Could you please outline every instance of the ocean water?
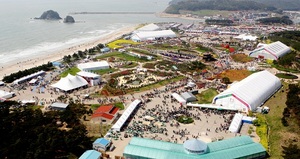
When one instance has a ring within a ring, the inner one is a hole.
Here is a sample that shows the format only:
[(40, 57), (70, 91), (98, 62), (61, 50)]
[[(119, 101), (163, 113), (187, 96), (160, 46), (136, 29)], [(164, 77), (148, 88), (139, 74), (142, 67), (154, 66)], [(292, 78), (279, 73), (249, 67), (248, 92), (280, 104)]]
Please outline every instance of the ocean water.
[(72, 15), (77, 22), (73, 24), (66, 24), (59, 21), (53, 21), (35, 20), (34, 17), (39, 17), (43, 12), (51, 9), (58, 12), (61, 18), (63, 18), (71, 12), (128, 12), (161, 12), (167, 7), (170, 0), (0, 0), (0, 66), (30, 57), (45, 54), (50, 54), (56, 51), (76, 45), (97, 39), (116, 30), (124, 27), (136, 25), (141, 23), (162, 22), (184, 22), (189, 23), (189, 20), (185, 20), (172, 18), (160, 18), (155, 15), (143, 14), (138, 15), (136, 14), (129, 15), (129, 14), (122, 15), (112, 14), (80, 14)]

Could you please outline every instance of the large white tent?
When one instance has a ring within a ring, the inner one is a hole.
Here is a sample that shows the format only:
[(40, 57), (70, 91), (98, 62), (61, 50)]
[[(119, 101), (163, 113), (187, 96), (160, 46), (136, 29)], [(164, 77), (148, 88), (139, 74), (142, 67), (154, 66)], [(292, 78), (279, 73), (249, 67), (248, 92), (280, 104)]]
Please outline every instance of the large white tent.
[(233, 38), (238, 39), (244, 41), (248, 41), (246, 40), (252, 41), (256, 41), (258, 37), (256, 36), (251, 35), (247, 34), (241, 34)]
[(138, 41), (155, 40), (157, 38), (171, 38), (176, 37), (175, 31), (174, 33), (172, 30), (160, 30), (158, 31), (154, 31), (138, 32), (133, 34), (131, 38), (134, 41)]
[(82, 71), (86, 71), (88, 72), (93, 70), (108, 69), (109, 67), (109, 63), (106, 61), (98, 61), (100, 62), (96, 62), (82, 63), (78, 64), (77, 67)]
[(135, 33), (139, 32), (152, 31), (160, 30), (160, 27), (153, 23), (149, 24), (137, 29), (135, 32)]
[(241, 81), (234, 84), (228, 88), (228, 89), (214, 97), (212, 103), (215, 104), (219, 105), (223, 107), (227, 107), (246, 112), (250, 110), (252, 111), (256, 110), (256, 108), (260, 106), (279, 89), (280, 89), (282, 84), (278, 78), (269, 72), (267, 71), (263, 71), (255, 73), (254, 73)]
[(278, 59), (286, 54), (291, 52), (291, 49), (286, 45), (279, 41), (273, 43), (265, 45), (259, 45), (262, 46), (250, 52), (249, 55), (251, 57), (261, 58), (274, 60), (278, 60)]
[(124, 112), (118, 120), (112, 127), (112, 130), (115, 131), (121, 131), (121, 127), (122, 128), (124, 124), (130, 116), (132, 113), (137, 107), (141, 102), (141, 100), (137, 99), (135, 100), (134, 100)]
[(66, 77), (62, 78), (56, 83), (52, 85), (51, 86), (59, 89), (63, 91), (70, 91), (78, 88), (83, 87), (88, 85), (88, 82), (83, 78), (79, 76), (75, 76), (68, 74)]

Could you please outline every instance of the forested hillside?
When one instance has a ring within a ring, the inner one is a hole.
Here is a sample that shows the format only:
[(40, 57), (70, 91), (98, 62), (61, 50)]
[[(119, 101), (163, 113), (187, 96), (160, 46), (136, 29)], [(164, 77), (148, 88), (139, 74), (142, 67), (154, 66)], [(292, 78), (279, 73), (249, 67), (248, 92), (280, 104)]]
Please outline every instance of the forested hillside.
[(300, 1), (298, 0), (173, 0), (170, 2), (170, 6), (164, 11), (167, 13), (175, 14), (179, 14), (179, 11), (182, 10), (196, 11), (199, 10), (227, 10), (231, 11), (238, 10), (260, 10), (264, 11), (283, 10), (299, 10), (300, 8)]

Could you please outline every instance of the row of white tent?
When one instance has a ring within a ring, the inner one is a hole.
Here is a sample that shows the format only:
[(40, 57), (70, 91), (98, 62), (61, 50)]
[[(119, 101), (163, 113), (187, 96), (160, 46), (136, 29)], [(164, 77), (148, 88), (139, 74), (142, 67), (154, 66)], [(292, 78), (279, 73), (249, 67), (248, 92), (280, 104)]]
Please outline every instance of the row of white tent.
[(137, 99), (133, 101), (124, 112), (118, 120), (112, 127), (111, 129), (116, 132), (117, 130), (119, 133), (119, 130), (120, 132), (123, 126), (126, 122), (130, 116), (139, 105), (141, 102), (141, 100)]

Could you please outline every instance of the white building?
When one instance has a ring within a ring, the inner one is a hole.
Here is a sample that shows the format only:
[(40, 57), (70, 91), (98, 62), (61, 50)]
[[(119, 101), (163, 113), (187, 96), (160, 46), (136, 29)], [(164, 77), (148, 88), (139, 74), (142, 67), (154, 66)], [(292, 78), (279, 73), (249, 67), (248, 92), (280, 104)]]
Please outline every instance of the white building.
[(88, 83), (92, 86), (99, 85), (101, 81), (101, 76), (97, 74), (89, 72), (81, 71), (76, 74), (82, 77), (86, 80), (87, 80)]
[(256, 36), (251, 35), (247, 34), (241, 34), (233, 38), (238, 39), (244, 41), (248, 41), (246, 40), (251, 41), (256, 41), (258, 37)]
[(8, 92), (1, 90), (0, 91), (0, 98), (7, 99), (11, 98), (15, 96), (15, 93), (13, 92)]
[(174, 33), (172, 30), (161, 30), (159, 31), (154, 31), (140, 32), (134, 33), (131, 38), (132, 40), (137, 42), (141, 41), (154, 40), (158, 38), (172, 38), (176, 37), (175, 31)]
[(160, 30), (160, 27), (153, 23), (149, 24), (137, 29), (137, 30), (133, 32), (135, 33), (140, 32), (151, 31), (155, 31)]
[(56, 83), (52, 85), (51, 86), (66, 92), (67, 91), (71, 91), (78, 88), (84, 87), (88, 85), (88, 82), (83, 78), (79, 76), (75, 76), (68, 74), (66, 77), (62, 78)]
[(223, 92), (214, 97), (212, 103), (220, 106), (236, 110), (239, 110), (244, 112), (251, 111), (255, 111), (257, 107), (263, 105), (265, 101), (281, 88), (281, 83), (279, 79), (268, 71), (262, 71), (260, 72), (254, 73), (241, 81), (234, 84), (226, 90)]
[(251, 57), (261, 58), (265, 59), (278, 60), (278, 59), (286, 54), (291, 52), (291, 50), (288, 46), (284, 44), (279, 41), (266, 45), (260, 45), (260, 47), (250, 52), (249, 55)]
[(106, 61), (98, 61), (100, 62), (96, 62), (82, 63), (77, 65), (78, 68), (82, 71), (86, 71), (88, 72), (93, 70), (97, 70), (106, 69), (110, 68), (109, 63)]

